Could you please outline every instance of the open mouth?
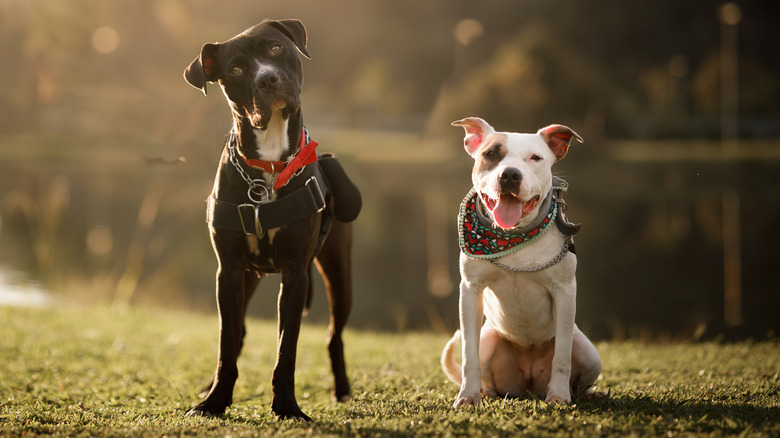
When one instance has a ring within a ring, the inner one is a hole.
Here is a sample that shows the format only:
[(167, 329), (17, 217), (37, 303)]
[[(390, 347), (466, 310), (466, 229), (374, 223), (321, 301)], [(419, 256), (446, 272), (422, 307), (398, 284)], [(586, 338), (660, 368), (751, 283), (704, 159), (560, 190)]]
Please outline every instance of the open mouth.
[(274, 111), (288, 107), (287, 106), (287, 102), (281, 99), (277, 99), (272, 103), (271, 107), (271, 111)]
[(484, 193), (480, 193), (483, 203), (491, 213), (495, 222), (499, 227), (507, 229), (516, 227), (521, 220), (532, 212), (536, 207), (540, 199), (540, 195), (536, 195), (527, 201), (523, 201), (513, 194), (509, 193), (501, 194), (498, 199), (491, 198)]

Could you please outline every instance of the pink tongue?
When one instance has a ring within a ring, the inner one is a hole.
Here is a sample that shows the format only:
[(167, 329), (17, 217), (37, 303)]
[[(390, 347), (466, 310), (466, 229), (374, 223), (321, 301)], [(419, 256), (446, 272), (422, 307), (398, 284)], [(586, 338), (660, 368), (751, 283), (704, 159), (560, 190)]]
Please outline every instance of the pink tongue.
[(524, 213), (523, 209), (523, 205), (516, 197), (509, 195), (502, 195), (498, 200), (495, 207), (492, 211), (492, 214), (497, 224), (503, 228), (514, 228), (522, 218)]

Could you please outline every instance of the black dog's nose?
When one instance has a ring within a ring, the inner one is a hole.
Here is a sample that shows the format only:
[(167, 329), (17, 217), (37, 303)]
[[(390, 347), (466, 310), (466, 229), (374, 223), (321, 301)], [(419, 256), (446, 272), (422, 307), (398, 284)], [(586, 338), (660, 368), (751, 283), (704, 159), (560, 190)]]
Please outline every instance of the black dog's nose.
[(499, 177), (499, 184), (502, 192), (510, 192), (515, 193), (519, 190), (519, 186), (522, 180), (522, 175), (520, 171), (516, 168), (508, 168), (503, 171)]
[(274, 70), (269, 69), (259, 73), (256, 79), (256, 83), (258, 88), (265, 89), (271, 89), (276, 87), (280, 80), (279, 74)]

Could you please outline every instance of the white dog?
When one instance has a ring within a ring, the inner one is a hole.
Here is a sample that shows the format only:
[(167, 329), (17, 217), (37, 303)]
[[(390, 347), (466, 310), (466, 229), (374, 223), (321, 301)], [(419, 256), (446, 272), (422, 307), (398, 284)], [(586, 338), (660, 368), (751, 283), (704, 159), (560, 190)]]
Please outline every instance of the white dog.
[[(471, 117), (451, 123), (465, 128), (465, 149), (475, 160), (472, 177), (474, 187), (462, 204), (459, 218), (460, 252), (460, 329), (446, 345), (441, 360), (444, 373), (461, 388), (454, 405), (480, 404), (482, 396), (521, 397), (532, 394), (550, 403), (571, 402), (571, 389), (589, 399), (606, 395), (591, 389), (601, 370), (600, 356), (591, 342), (575, 325), (576, 289), (576, 263), (571, 236), (580, 228), (564, 219), (562, 195), (567, 183), (551, 176), (552, 165), (566, 155), (573, 137), (582, 142), (581, 137), (565, 125), (550, 125), (533, 134), (497, 132), (483, 119)], [(454, 352), (458, 339), (462, 338), (462, 370), (455, 361)]]

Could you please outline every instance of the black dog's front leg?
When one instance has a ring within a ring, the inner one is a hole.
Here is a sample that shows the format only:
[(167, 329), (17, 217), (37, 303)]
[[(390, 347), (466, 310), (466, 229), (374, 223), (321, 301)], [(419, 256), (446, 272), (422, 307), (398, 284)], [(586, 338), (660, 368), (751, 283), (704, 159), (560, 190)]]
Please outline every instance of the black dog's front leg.
[(223, 414), (226, 408), (232, 404), (232, 396), (235, 383), (238, 376), (237, 359), (240, 350), (243, 334), (244, 312), (247, 297), (245, 293), (244, 271), (239, 269), (224, 269), (220, 267), (217, 274), (217, 298), (220, 328), (220, 335), (218, 351), (218, 362), (212, 386), (205, 398), (197, 405), (188, 411), (187, 416), (211, 416)]
[[(239, 336), (236, 357), (238, 358), (241, 354), (243, 348), (246, 335), (246, 311), (248, 304), (262, 277), (256, 271), (246, 270), (244, 276), (244, 283), (243, 287), (244, 293), (243, 306), (241, 319), (242, 321), (242, 325)], [(200, 390), (199, 397), (202, 399), (206, 398), (211, 391), (216, 377), (216, 372), (207, 384)], [(223, 329), (221, 325), (219, 329)]]
[(305, 300), (309, 280), (308, 271), (305, 266), (300, 266), (282, 271), (282, 286), (280, 292), (278, 304), (278, 348), (277, 359), (274, 367), (272, 381), (273, 395), (272, 410), (276, 417), (282, 419), (296, 419), (311, 422), (311, 418), (304, 414), (298, 406), (295, 396), (294, 380), (297, 346)]

